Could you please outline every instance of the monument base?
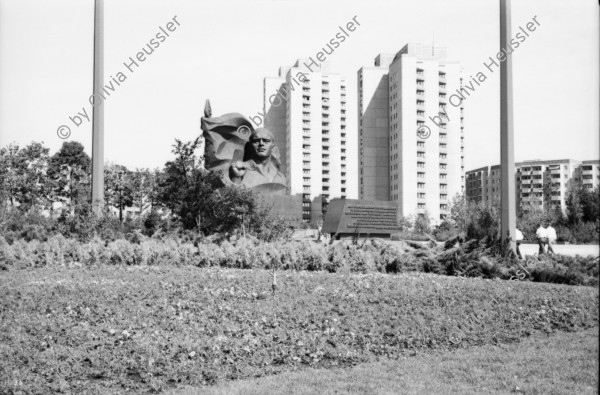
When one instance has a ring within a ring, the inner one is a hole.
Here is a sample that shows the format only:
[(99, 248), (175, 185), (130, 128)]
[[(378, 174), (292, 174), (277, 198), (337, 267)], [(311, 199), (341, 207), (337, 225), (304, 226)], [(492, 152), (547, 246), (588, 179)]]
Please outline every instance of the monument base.
[(259, 193), (261, 201), (270, 207), (271, 213), (280, 219), (289, 221), (291, 227), (299, 227), (302, 223), (302, 196), (300, 195), (295, 196), (287, 195), (278, 195)]

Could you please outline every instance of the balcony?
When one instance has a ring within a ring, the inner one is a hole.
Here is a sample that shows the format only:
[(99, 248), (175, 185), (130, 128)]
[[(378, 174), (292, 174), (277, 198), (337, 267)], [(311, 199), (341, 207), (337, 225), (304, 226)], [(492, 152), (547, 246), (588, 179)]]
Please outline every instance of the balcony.
[(418, 104), (417, 102), (416, 108), (419, 110), (425, 111), (424, 101), (422, 104)]
[(532, 180), (530, 179), (522, 179), (521, 182), (522, 185), (530, 185)]
[(583, 170), (581, 174), (585, 176), (586, 175), (593, 176), (593, 170)]

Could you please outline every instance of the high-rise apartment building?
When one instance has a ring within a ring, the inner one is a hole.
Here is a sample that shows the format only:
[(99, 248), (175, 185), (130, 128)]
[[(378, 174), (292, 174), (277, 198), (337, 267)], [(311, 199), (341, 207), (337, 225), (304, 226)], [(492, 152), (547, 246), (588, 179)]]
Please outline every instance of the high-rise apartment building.
[[(600, 183), (600, 160), (580, 161), (568, 159), (561, 160), (533, 160), (515, 163), (515, 178), (517, 207), (519, 212), (525, 212), (533, 205), (543, 206), (549, 204), (553, 207), (558, 207), (566, 213), (566, 200), (574, 187), (579, 186), (588, 189), (596, 188)], [(499, 164), (489, 168), (483, 167), (466, 172), (466, 195), (469, 200), (486, 202), (501, 201), (501, 168)]]
[(310, 60), (299, 59), (290, 67), (280, 67), (278, 77), (267, 77), (264, 81), (264, 104), (265, 126), (272, 131), (281, 154), (282, 171), (288, 179), (291, 194), (303, 194), (303, 220), (308, 221), (319, 222), (322, 218), (323, 203), (334, 198), (346, 198), (348, 192), (348, 166), (349, 142), (346, 107), (347, 103), (345, 78), (338, 74), (330, 72), (327, 63), (321, 64), (319, 68), (304, 66), (311, 63)]
[[(358, 97), (359, 199), (366, 199), (398, 201), (400, 215), (423, 214), (427, 213), (434, 222), (439, 222), (449, 213), (448, 205), (452, 197), (464, 187), (463, 164), (464, 139), (461, 68), (458, 62), (446, 60), (446, 49), (407, 43), (396, 55), (382, 54), (376, 57), (374, 67), (362, 67), (358, 72)], [(429, 133), (417, 133), (424, 128)]]

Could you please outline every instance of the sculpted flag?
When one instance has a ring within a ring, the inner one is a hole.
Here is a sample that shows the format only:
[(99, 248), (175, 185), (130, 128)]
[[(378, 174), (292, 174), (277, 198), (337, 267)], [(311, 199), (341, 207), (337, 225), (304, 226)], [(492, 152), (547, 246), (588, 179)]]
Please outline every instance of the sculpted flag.
[(205, 110), (206, 117), (201, 117), (201, 127), (205, 141), (205, 162), (207, 170), (221, 170), (226, 174), (232, 161), (243, 160), (244, 154), (244, 148), (248, 140), (253, 128), (249, 120), (239, 113), (230, 113), (217, 117), (210, 117), (210, 105), (207, 100), (207, 107)]

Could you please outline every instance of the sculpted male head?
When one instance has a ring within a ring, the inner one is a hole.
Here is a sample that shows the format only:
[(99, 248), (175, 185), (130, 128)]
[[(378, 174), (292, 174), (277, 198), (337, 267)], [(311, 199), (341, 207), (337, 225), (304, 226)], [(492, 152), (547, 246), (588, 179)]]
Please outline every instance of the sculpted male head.
[(254, 130), (250, 136), (249, 140), (251, 144), (254, 156), (260, 159), (270, 158), (274, 144), (274, 137), (272, 133), (268, 129), (264, 128), (259, 128)]

